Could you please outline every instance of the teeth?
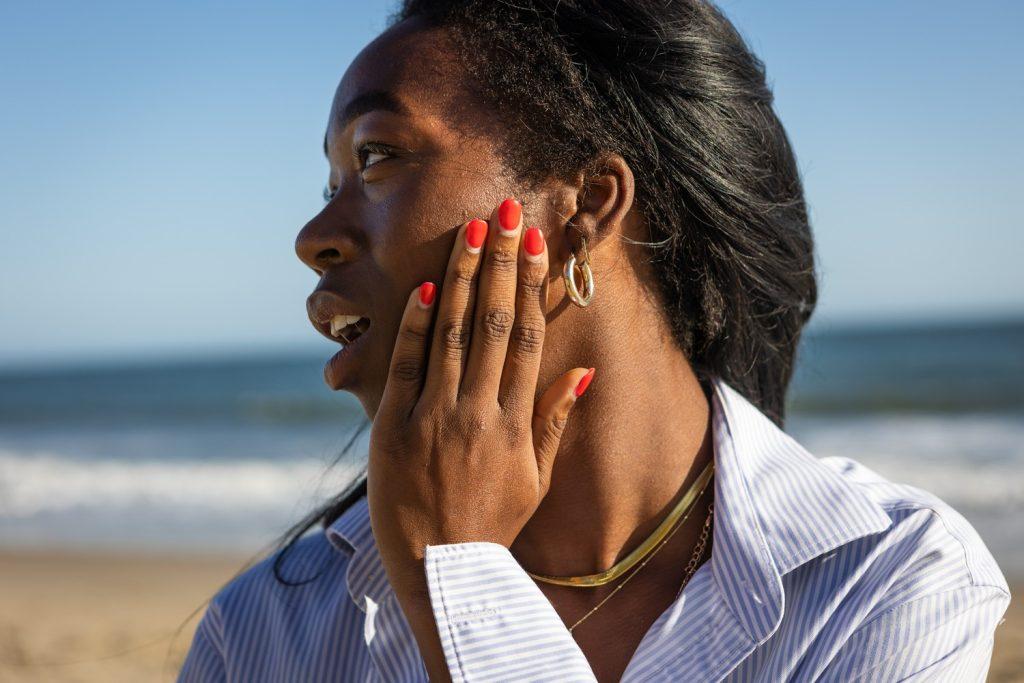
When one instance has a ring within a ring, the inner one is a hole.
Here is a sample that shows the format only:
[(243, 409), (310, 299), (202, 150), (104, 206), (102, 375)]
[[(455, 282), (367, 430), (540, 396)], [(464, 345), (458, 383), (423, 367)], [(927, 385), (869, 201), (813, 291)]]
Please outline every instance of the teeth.
[(333, 337), (338, 337), (340, 332), (343, 328), (360, 320), (362, 316), (354, 315), (337, 315), (332, 318), (330, 322), (330, 330)]

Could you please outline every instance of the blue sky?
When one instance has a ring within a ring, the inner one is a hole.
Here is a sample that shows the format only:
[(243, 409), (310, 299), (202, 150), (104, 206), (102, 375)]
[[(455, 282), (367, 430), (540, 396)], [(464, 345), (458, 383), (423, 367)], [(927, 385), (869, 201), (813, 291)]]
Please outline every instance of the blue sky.
[[(382, 27), (392, 2), (2, 3), (0, 15), (0, 365), (323, 346), (305, 319), (304, 298), (316, 283), (292, 252), (295, 233), (319, 209), (327, 169), (320, 147), (332, 92), (351, 59)], [(815, 325), (1024, 313), (1024, 240), (1017, 208), (1024, 185), (1024, 54), (1018, 42), (1024, 25), (1024, 3), (983, 1), (830, 3), (734, 0), (720, 3), (766, 64), (777, 108), (797, 152), (817, 240), (822, 292)]]

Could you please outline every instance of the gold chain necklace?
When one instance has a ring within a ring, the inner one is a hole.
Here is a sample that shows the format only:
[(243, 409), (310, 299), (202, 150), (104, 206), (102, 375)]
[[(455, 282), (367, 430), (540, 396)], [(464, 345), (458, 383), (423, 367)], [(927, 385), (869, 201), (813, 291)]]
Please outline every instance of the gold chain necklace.
[[(701, 563), (709, 533), (712, 526), (713, 511), (714, 506), (713, 502), (709, 505), (707, 516), (693, 553), (686, 567), (682, 583), (676, 595), (677, 599)], [(607, 596), (568, 629), (570, 633), (586, 619), (595, 612), (633, 577), (636, 573), (640, 571), (661, 547), (665, 545), (678, 528), (680, 528), (689, 516), (690, 510), (686, 515), (650, 556), (631, 573)]]
[(708, 484), (714, 472), (714, 460), (712, 459), (673, 509), (662, 522), (642, 544), (608, 570), (596, 574), (562, 577), (537, 574), (527, 571), (530, 576), (536, 580), (551, 584), (578, 587), (593, 587), (606, 584), (622, 575), (647, 556), (664, 541), (673, 529), (673, 525), (682, 517), (683, 521), (688, 516), (693, 506)]

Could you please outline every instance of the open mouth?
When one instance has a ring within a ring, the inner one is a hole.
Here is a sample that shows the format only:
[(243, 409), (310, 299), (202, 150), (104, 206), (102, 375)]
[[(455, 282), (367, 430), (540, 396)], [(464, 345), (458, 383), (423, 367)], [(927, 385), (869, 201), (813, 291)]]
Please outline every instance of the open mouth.
[(336, 315), (330, 319), (330, 330), (331, 336), (342, 341), (346, 344), (350, 344), (366, 331), (370, 325), (370, 318), (351, 315)]

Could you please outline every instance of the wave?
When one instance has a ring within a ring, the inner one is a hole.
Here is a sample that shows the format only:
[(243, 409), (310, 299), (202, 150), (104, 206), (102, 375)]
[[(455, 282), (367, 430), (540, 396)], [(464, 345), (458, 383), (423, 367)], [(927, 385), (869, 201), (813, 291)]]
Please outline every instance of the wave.
[[(364, 465), (365, 448), (357, 448), (332, 468), (340, 437), (336, 426), (330, 430), (237, 430), (85, 431), (38, 435), (18, 441), (9, 436), (0, 447), (0, 545), (77, 545), (123, 547), (145, 546), (250, 550), (271, 541), (309, 511), (344, 489)], [(790, 418), (787, 430), (814, 455), (847, 457), (860, 462), (893, 481), (928, 490), (965, 514), (992, 544), (993, 551), (1024, 572), (1024, 553), (1019, 553), (1019, 529), (1024, 520), (1024, 423), (1011, 416), (875, 416), (838, 417), (804, 416)]]
[(1024, 420), (1013, 416), (973, 415), (922, 415), (918, 416), (866, 416), (835, 418), (800, 418), (791, 420), (788, 431), (813, 454), (819, 457), (838, 456), (856, 460), (895, 482), (908, 484), (927, 490), (954, 506), (968, 506), (975, 510), (994, 511), (1024, 507)]
[(162, 510), (173, 516), (247, 515), (263, 512), (288, 512), (324, 499), (341, 489), (356, 472), (354, 465), (343, 463), (331, 470), (323, 460), (309, 459), (274, 462), (264, 460), (198, 461), (128, 461), (116, 459), (79, 459), (48, 453), (21, 453), (0, 449), (0, 517), (12, 519), (98, 508), (123, 511), (143, 509), (150, 514)]
[[(93, 508), (121, 510), (144, 509), (151, 515), (159, 510), (178, 516), (249, 515), (260, 512), (288, 513), (303, 510), (342, 489), (363, 463), (346, 460), (329, 469), (327, 459), (310, 457), (279, 459), (235, 457), (211, 460), (171, 458), (138, 460), (121, 457), (77, 457), (49, 451), (0, 447), (0, 516), (10, 519)], [(817, 457), (838, 456), (854, 459), (896, 482), (910, 484), (928, 490), (951, 504), (990, 510), (1024, 506), (1024, 421), (986, 416), (877, 416), (838, 418), (807, 418), (790, 420), (789, 432)]]

